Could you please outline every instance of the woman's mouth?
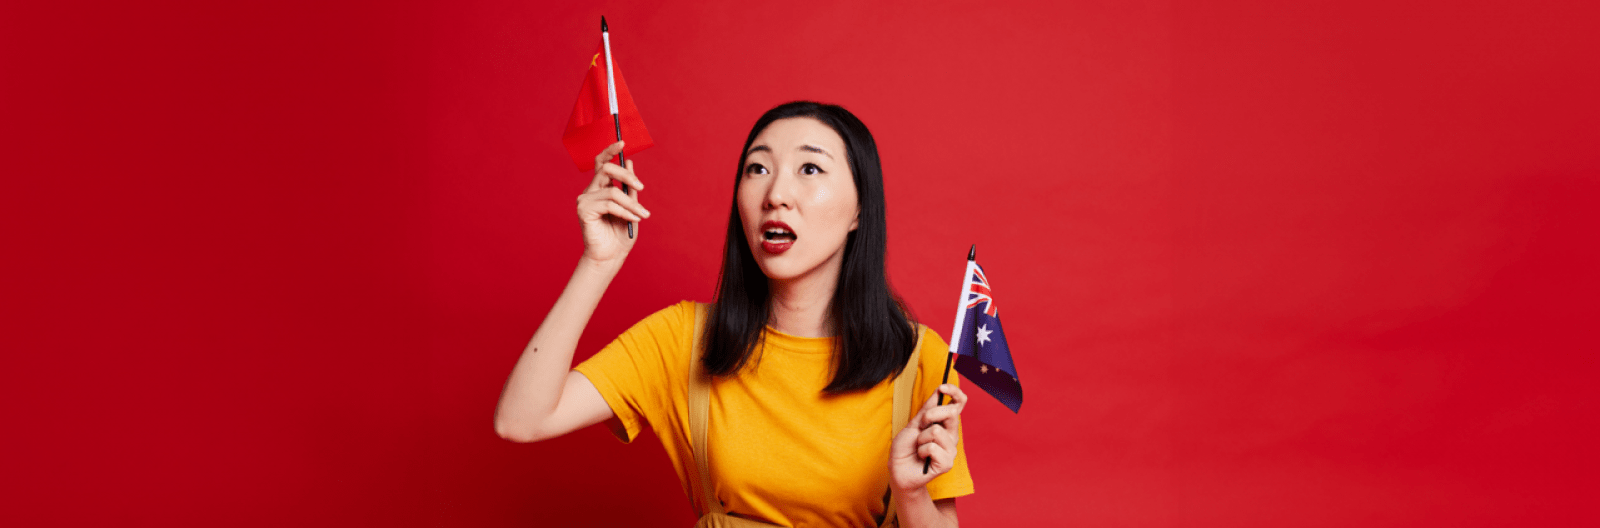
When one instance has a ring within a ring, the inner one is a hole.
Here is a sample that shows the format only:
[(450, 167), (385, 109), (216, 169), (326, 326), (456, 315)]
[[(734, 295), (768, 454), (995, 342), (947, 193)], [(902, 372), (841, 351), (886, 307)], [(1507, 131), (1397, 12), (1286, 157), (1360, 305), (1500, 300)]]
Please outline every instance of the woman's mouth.
[(762, 248), (765, 252), (775, 255), (780, 254), (791, 248), (797, 237), (793, 230), (786, 224), (776, 221), (769, 221), (762, 224)]

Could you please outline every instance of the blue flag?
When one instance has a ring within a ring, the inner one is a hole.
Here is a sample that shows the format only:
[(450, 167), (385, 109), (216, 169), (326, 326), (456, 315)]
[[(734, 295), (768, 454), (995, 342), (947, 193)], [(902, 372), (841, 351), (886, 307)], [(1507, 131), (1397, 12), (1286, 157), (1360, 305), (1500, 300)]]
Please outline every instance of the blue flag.
[(951, 352), (956, 353), (955, 367), (958, 372), (1015, 412), (1019, 411), (1023, 396), (1017, 372), (1003, 332), (990, 286), (983, 269), (973, 260), (968, 260), (965, 281), (951, 343)]

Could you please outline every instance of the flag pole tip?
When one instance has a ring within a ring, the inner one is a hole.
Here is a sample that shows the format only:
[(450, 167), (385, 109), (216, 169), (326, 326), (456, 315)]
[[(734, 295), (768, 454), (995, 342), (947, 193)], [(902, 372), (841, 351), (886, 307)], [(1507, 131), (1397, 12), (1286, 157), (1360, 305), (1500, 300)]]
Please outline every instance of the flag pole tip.
[(968, 261), (975, 260), (976, 249), (976, 245), (974, 243), (969, 251)]
[(604, 16), (602, 16), (601, 25), (602, 32), (608, 32), (608, 28), (606, 20)]

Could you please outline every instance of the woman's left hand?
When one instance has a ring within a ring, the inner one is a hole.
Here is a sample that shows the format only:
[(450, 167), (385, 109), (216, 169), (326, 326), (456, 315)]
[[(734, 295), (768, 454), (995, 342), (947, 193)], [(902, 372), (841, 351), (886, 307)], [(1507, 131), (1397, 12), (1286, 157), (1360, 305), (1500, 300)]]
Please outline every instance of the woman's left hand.
[[(960, 434), (960, 414), (967, 401), (966, 395), (955, 385), (945, 384), (940, 386), (935, 394), (930, 396), (919, 411), (894, 438), (891, 446), (889, 466), (892, 486), (900, 491), (908, 491), (923, 487), (934, 478), (949, 471), (954, 465)], [(939, 393), (949, 395), (953, 401), (944, 405), (936, 405)], [(932, 464), (927, 474), (923, 473), (924, 459), (932, 457)]]

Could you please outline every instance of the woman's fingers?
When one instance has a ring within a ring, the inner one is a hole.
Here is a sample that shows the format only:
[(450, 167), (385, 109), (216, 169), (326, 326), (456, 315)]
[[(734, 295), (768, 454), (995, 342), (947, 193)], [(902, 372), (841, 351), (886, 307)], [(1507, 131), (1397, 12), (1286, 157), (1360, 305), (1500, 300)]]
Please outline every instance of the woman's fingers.
[[(919, 415), (921, 419), (916, 425), (920, 428), (924, 428), (934, 423), (943, 422), (959, 415), (967, 401), (967, 395), (954, 385), (944, 384), (939, 387), (936, 394), (924, 405), (923, 410)], [(943, 393), (951, 396), (950, 402), (943, 405), (934, 405), (937, 399), (938, 393)]]
[(962, 410), (958, 404), (947, 404), (930, 410), (923, 414), (923, 420), (918, 424), (919, 428), (925, 428), (937, 424), (943, 424), (946, 428), (950, 428), (950, 422), (958, 418)]
[(613, 187), (604, 190), (611, 201), (632, 212), (639, 218), (649, 218), (650, 212), (641, 205), (635, 196), (631, 196), (618, 188)]
[(602, 166), (610, 160), (623, 152), (625, 142), (620, 140), (608, 146), (608, 147), (596, 155), (595, 162), (596, 171), (598, 172)]
[(931, 469), (931, 473), (936, 474), (941, 474), (953, 467), (953, 451), (944, 448), (936, 443), (927, 443), (919, 446), (917, 452), (919, 458), (926, 459), (932, 459)]
[(628, 160), (626, 168), (610, 162), (604, 162), (597, 165), (596, 174), (589, 187), (590, 190), (613, 185), (612, 182), (617, 182), (628, 186), (634, 189), (642, 189), (644, 185), (634, 172), (634, 164), (633, 160)]
[(960, 440), (947, 429), (941, 425), (936, 424), (924, 430), (918, 435), (917, 444), (935, 443), (948, 450), (953, 452)]
[(630, 221), (635, 222), (642, 220), (642, 218), (633, 212), (621, 205), (613, 201), (605, 202), (605, 213)]
[(952, 384), (944, 384), (939, 387), (937, 392), (940, 392), (949, 395), (954, 403), (960, 406), (964, 407), (968, 399), (967, 395), (956, 385)]
[[(613, 187), (590, 190), (579, 197), (580, 211), (588, 211), (594, 213), (593, 216), (585, 216), (586, 219), (598, 219), (599, 216), (611, 211), (611, 204), (631, 213), (628, 218), (635, 221), (649, 217), (651, 213), (639, 203), (637, 197), (624, 193), (621, 189)], [(616, 215), (622, 217), (625, 215)]]
[[(935, 457), (937, 462), (948, 462), (953, 452), (936, 443), (931, 443), (920, 444), (917, 451), (920, 456), (925, 458), (931, 456)], [(949, 467), (949, 463), (941, 463), (940, 467)]]
[[(934, 395), (930, 396), (902, 432), (900, 438), (915, 435), (910, 439), (910, 444), (915, 446), (915, 453), (919, 459), (932, 459), (933, 474), (940, 474), (949, 470), (953, 465), (953, 461), (959, 442), (960, 414), (967, 400), (966, 395), (956, 385), (944, 384), (939, 387)], [(938, 401), (941, 393), (949, 396), (948, 404), (940, 405)]]
[(638, 179), (633, 169), (635, 164), (632, 160), (628, 160), (626, 168), (610, 162), (604, 163), (597, 172), (606, 179), (605, 183), (609, 185), (609, 181), (616, 181), (636, 189), (642, 189), (643, 185), (642, 181)]
[(642, 182), (636, 176), (634, 169), (635, 162), (629, 159), (626, 163), (626, 174), (629, 179), (628, 185), (632, 186), (633, 189), (638, 190), (642, 190), (644, 186)]
[(953, 406), (944, 406), (932, 410), (927, 413), (918, 438), (919, 443), (932, 439), (936, 439), (943, 436), (950, 440), (949, 447), (953, 448), (957, 440), (960, 429), (959, 410)]
[(634, 244), (637, 224), (651, 215), (640, 203), (636, 193), (624, 192), (618, 185), (623, 184), (642, 189), (643, 185), (633, 171), (634, 165), (630, 161), (625, 168), (608, 161), (623, 152), (624, 144), (620, 141), (611, 145), (596, 155), (594, 177), (577, 199), (577, 211), (582, 230), (586, 257), (601, 261), (608, 261), (625, 257)]
[(942, 384), (936, 388), (935, 393), (929, 396), (922, 406), (918, 411), (925, 411), (939, 406), (940, 395), (943, 394), (950, 397), (950, 403), (960, 405), (964, 405), (967, 400), (965, 393), (957, 386), (953, 384)]

